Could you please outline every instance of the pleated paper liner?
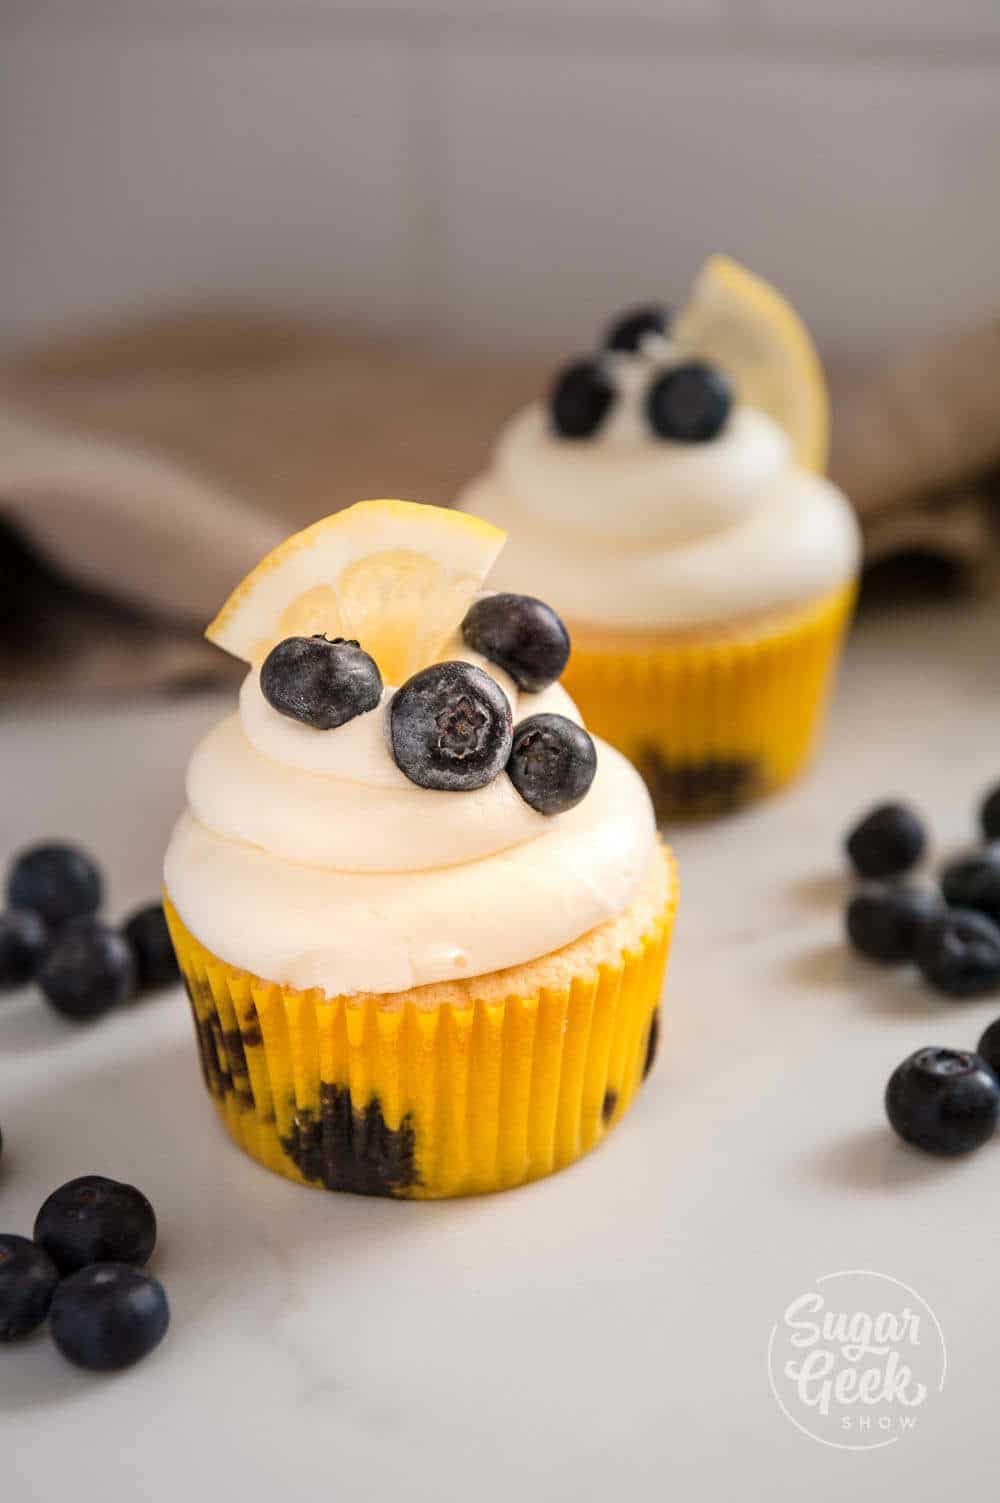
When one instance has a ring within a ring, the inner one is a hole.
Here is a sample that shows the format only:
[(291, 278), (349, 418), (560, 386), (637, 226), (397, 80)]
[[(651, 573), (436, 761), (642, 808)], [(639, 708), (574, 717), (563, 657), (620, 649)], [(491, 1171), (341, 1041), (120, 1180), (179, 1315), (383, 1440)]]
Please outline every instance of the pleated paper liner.
[[(365, 1194), (425, 1199), (479, 1193), (516, 1186), (564, 1168), (596, 1145), (626, 1112), (655, 1055), (659, 1033), (659, 1004), (675, 910), (676, 881), (672, 878), (669, 902), (634, 948), (621, 953), (617, 963), (577, 973), (569, 985), (491, 1000), (420, 1008), (411, 999), (397, 1005), (393, 996), (354, 998), (283, 987), (229, 966), (205, 949), (186, 928), (167, 899), (166, 913), (190, 1000), (206, 1086), (229, 1136), (259, 1163), (299, 1183)], [(532, 965), (545, 975), (546, 957)]]
[(752, 629), (705, 638), (647, 639), (639, 648), (606, 644), (578, 633), (563, 683), (577, 703), (589, 730), (617, 746), (643, 773), (660, 818), (705, 816), (729, 811), (785, 785), (803, 769), (818, 738), (841, 645), (853, 608), (857, 588), (853, 583), (811, 604)]

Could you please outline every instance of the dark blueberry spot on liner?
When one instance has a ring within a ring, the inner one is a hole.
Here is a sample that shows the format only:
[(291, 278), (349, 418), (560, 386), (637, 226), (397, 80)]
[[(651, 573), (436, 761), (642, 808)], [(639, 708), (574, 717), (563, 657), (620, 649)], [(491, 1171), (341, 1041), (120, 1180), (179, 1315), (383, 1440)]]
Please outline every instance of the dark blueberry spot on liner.
[(658, 1005), (654, 1011), (650, 1022), (642, 1074), (642, 1080), (646, 1079), (654, 1065), (658, 1050), (660, 1034), (660, 1010)]
[(636, 760), (638, 769), (646, 782), (659, 818), (669, 816), (699, 817), (735, 811), (761, 791), (763, 783), (758, 763), (752, 759), (707, 758), (697, 763), (668, 763), (657, 750), (650, 748), (640, 752)]
[(280, 1141), (284, 1152), (291, 1158), (306, 1179), (324, 1184), (324, 1188), (371, 1196), (393, 1196), (419, 1183), (415, 1159), (415, 1134), (410, 1113), (405, 1116), (396, 1130), (387, 1126), (378, 1096), (373, 1094), (361, 1111), (354, 1108), (349, 1088), (321, 1082), (319, 1120), (310, 1111), (299, 1109), (294, 1116), (292, 1133)]
[(602, 1117), (602, 1121), (606, 1124), (611, 1120), (618, 1102), (618, 1092), (609, 1088), (605, 1093), (603, 1100), (601, 1113)]

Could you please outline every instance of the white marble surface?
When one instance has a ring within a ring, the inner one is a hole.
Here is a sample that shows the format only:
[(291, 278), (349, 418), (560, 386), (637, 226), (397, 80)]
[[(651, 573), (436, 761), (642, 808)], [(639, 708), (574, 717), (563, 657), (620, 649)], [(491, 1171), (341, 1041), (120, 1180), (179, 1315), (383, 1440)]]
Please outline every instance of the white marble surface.
[[(630, 1117), (597, 1154), (555, 1179), (498, 1197), (428, 1205), (363, 1200), (298, 1189), (245, 1160), (218, 1129), (200, 1082), (181, 990), (81, 1030), (60, 1022), (30, 993), (0, 1002), (0, 1118), (7, 1143), (0, 1179), (1, 1228), (26, 1233), (47, 1190), (77, 1173), (98, 1172), (137, 1181), (155, 1202), (163, 1231), (154, 1266), (172, 1297), (173, 1328), (148, 1363), (111, 1381), (67, 1368), (44, 1336), (0, 1353), (0, 1420), (4, 1499), (166, 1503), (219, 1489), (244, 1503), (305, 1497), (510, 1500), (804, 1498), (931, 1498), (979, 1475), (994, 1426), (996, 1235), (1000, 1209), (999, 1145), (954, 1165), (925, 1160), (897, 1145), (882, 1122), (881, 1089), (896, 1060), (926, 1041), (972, 1045), (1000, 1001), (954, 1005), (932, 998), (905, 975), (879, 973), (849, 958), (840, 943), (843, 878), (837, 848), (847, 820), (876, 796), (905, 792), (929, 813), (942, 851), (967, 838), (975, 794), (1000, 774), (998, 612), (945, 607), (864, 624), (851, 644), (824, 753), (814, 772), (792, 793), (744, 816), (677, 836), (684, 889), (660, 1065)], [(5, 788), (0, 856), (41, 835), (75, 836), (102, 854), (111, 875), (111, 914), (156, 891), (160, 852), (179, 801), (182, 767), (192, 742), (220, 711), (217, 699), (120, 709), (8, 712), (0, 726)], [(915, 1286), (934, 1306), (949, 1344), (946, 1390), (899, 1445), (861, 1455), (826, 1449), (801, 1436), (778, 1411), (767, 1386), (767, 1334), (788, 1301), (824, 1271), (870, 1266)]]

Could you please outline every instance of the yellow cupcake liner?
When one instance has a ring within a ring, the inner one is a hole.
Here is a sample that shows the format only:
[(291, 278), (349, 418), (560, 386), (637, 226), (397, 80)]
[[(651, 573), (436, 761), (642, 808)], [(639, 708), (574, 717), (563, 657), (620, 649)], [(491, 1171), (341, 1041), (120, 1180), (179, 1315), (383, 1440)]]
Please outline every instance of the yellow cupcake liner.
[(653, 637), (641, 646), (602, 645), (597, 639), (574, 646), (563, 683), (578, 705), (589, 730), (619, 748), (643, 773), (660, 817), (708, 815), (727, 811), (789, 783), (807, 763), (820, 731), (835, 667), (857, 593), (854, 582), (802, 609), (751, 629), (659, 642)]
[(302, 1184), (359, 1193), (421, 1199), (473, 1194), (513, 1187), (566, 1167), (599, 1143), (624, 1114), (653, 1062), (659, 1038), (659, 1005), (675, 911), (675, 880), (668, 904), (634, 950), (622, 951), (617, 963), (574, 975), (570, 985), (495, 1000), (422, 1007), (394, 996), (343, 997), (278, 985), (232, 967), (205, 949), (187, 929), (167, 898), (166, 915), (191, 1004), (205, 1083), (225, 1129), (244, 1151), (270, 1169)]

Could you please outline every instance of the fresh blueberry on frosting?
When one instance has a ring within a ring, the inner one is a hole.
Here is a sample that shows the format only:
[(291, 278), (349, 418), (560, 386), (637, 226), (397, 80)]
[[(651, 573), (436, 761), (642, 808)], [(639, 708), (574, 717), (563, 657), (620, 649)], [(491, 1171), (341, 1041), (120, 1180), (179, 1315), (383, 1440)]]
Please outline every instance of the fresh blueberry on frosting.
[(660, 437), (686, 443), (702, 443), (714, 439), (724, 428), (733, 405), (733, 396), (729, 382), (719, 369), (699, 361), (692, 361), (669, 369), (657, 377), (649, 389), (646, 399), (647, 416), (653, 431)]
[(465, 644), (504, 670), (522, 690), (532, 693), (540, 692), (559, 679), (569, 658), (570, 640), (564, 623), (552, 608), (534, 597), (509, 593), (500, 593), (479, 600), (471, 606), (462, 623), (461, 630)]
[(472, 791), (491, 783), (504, 768), (511, 750), (513, 732), (510, 702), (497, 683), (481, 669), (460, 660), (435, 664), (413, 675), (393, 696), (389, 708), (389, 728), (392, 753), (398, 767), (413, 782), (424, 788), (451, 791)]
[(664, 336), (668, 333), (670, 317), (668, 309), (661, 305), (647, 305), (633, 308), (616, 318), (607, 330), (604, 341), (606, 349), (627, 353), (638, 353), (641, 349), (643, 340), (649, 335)]
[(269, 704), (280, 713), (320, 730), (334, 729), (377, 707), (382, 695), (382, 679), (376, 663), (355, 641), (316, 635), (309, 637), (290, 637), (277, 644), (264, 660), (260, 672), (261, 692)]
[(570, 439), (583, 439), (591, 437), (597, 432), (607, 415), (614, 401), (615, 389), (607, 372), (598, 360), (582, 359), (567, 366), (557, 375), (550, 398), (551, 423), (559, 436)]
[(583, 728), (560, 714), (542, 713), (527, 718), (516, 727), (507, 770), (515, 789), (530, 806), (543, 815), (551, 816), (570, 810), (583, 799), (591, 787), (596, 771), (596, 750), (592, 739)]

